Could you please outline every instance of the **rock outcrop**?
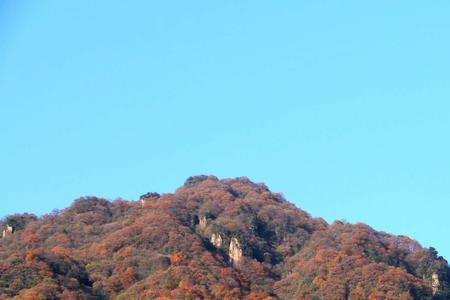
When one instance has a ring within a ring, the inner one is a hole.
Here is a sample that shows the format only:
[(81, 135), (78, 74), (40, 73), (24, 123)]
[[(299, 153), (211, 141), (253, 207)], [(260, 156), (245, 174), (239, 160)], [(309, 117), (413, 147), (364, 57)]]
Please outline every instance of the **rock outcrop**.
[(204, 215), (200, 217), (199, 222), (199, 226), (201, 230), (202, 228), (202, 230), (206, 228), (207, 224), (207, 220), (206, 215), (205, 217)]
[(431, 284), (433, 296), (439, 293), (440, 287), (440, 280), (438, 274), (434, 273), (433, 272), (431, 279)]
[(14, 229), (11, 225), (7, 224), (5, 229), (3, 230), (2, 237), (5, 238), (8, 236), (12, 235), (14, 231)]
[(213, 233), (210, 239), (211, 243), (217, 248), (221, 248), (223, 243), (223, 240), (221, 235), (219, 234)]
[(235, 266), (239, 265), (240, 262), (242, 258), (243, 254), (242, 248), (237, 238), (232, 238), (230, 242), (229, 248), (229, 252), (228, 253), (231, 263)]

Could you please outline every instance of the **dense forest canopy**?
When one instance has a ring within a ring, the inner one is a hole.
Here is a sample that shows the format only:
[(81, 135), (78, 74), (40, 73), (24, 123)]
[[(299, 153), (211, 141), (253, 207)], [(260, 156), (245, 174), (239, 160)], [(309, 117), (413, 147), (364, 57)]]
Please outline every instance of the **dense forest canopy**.
[(318, 300), (367, 299), (371, 300), (388, 299), (450, 299), (450, 271), (447, 261), (432, 248), (424, 248), (417, 242), (407, 237), (379, 232), (364, 224), (350, 224), (338, 221), (328, 225), (323, 219), (312, 217), (283, 198), (281, 194), (273, 193), (263, 184), (252, 183), (248, 178), (220, 179), (213, 176), (197, 176), (188, 178), (183, 186), (170, 194), (147, 193), (137, 201), (110, 201), (94, 197), (76, 199), (70, 207), (39, 217), (29, 214), (6, 216), (0, 224), (4, 236), (0, 240), (0, 299), (248, 299), (301, 299)]

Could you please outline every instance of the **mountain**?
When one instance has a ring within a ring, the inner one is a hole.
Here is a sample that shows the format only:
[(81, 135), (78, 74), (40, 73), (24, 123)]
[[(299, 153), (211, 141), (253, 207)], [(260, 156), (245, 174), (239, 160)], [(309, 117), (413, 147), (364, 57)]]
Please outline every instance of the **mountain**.
[(339, 221), (329, 224), (322, 219), (312, 217), (283, 198), (281, 194), (273, 193), (263, 184), (252, 183), (248, 178), (224, 179), (220, 180), (213, 176), (197, 176), (188, 178), (183, 186), (169, 194), (146, 193), (139, 201), (116, 200), (112, 202), (94, 197), (86, 197), (75, 200), (71, 206), (61, 211), (56, 211), (38, 218), (30, 214), (7, 216), (1, 223), (4, 237), (0, 239), (0, 299), (248, 299), (301, 299), (318, 300), (367, 299), (371, 300), (388, 299), (396, 300), (417, 299), (450, 299), (450, 271), (447, 261), (438, 255), (435, 249), (424, 248), (417, 242), (407, 237), (379, 232), (364, 224), (351, 224)]

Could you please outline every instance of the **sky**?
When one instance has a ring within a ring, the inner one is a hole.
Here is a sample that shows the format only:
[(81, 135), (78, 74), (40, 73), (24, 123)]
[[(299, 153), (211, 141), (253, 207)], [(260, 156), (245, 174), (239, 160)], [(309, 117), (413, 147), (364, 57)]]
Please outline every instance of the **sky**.
[(219, 1), (98, 1), (0, 0), (0, 216), (28, 211), (39, 215), (67, 207), (77, 197), (91, 195), (112, 199), (135, 199), (148, 191), (173, 192), (190, 175), (212, 174), (221, 178), (245, 176), (256, 182), (262, 182), (317, 218), (367, 223), (376, 229), (399, 235), (408, 235), (450, 259), (450, 243), (448, 239), (450, 200), (450, 33), (449, 1), (255, 1), (241, 0)]

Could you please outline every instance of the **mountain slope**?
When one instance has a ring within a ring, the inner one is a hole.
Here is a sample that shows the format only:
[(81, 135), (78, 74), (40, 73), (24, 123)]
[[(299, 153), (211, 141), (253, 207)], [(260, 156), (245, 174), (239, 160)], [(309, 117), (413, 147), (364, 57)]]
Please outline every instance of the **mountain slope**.
[(364, 224), (353, 225), (336, 221), (330, 226), (322, 219), (315, 219), (285, 200), (280, 194), (271, 193), (264, 184), (256, 184), (245, 178), (219, 180), (212, 176), (191, 177), (173, 194), (147, 193), (139, 202), (118, 200), (111, 202), (93, 197), (79, 198), (67, 209), (37, 218), (31, 215), (16, 215), (7, 217), (1, 225), (5, 230), (8, 224), (15, 230), (12, 234), (5, 232), (5, 238), (0, 239), (0, 299), (293, 299), (336, 300), (347, 299), (449, 299), (450, 270), (446, 261), (433, 249), (426, 249), (407, 237), (399, 237), (376, 231)]

